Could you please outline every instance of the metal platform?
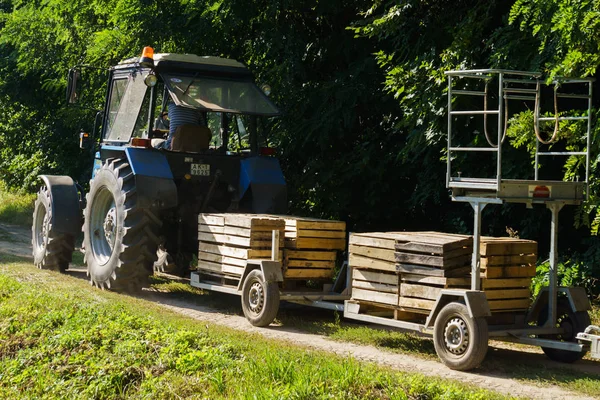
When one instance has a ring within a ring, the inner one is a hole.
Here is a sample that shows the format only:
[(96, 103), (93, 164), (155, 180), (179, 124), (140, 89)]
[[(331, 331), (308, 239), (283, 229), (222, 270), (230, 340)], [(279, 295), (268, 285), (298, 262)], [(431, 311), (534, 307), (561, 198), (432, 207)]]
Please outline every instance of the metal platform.
[(551, 180), (531, 180), (501, 179), (499, 185), (497, 179), (462, 178), (458, 177), (449, 179), (448, 187), (452, 190), (452, 195), (454, 199), (471, 197), (484, 198), (494, 198), (498, 199), (502, 202), (536, 204), (544, 204), (550, 202), (561, 202), (565, 204), (577, 205), (585, 200), (585, 192), (588, 185), (584, 182), (571, 182)]

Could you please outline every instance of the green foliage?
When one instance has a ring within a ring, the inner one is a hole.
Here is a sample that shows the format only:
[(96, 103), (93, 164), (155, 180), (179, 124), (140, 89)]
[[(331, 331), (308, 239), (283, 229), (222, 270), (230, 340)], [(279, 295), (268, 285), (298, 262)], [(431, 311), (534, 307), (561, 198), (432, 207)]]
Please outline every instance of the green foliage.
[(268, 341), (258, 335), (249, 335), (202, 323), (170, 313), (142, 300), (94, 290), (83, 281), (52, 273), (2, 259), (0, 270), (0, 397), (14, 399), (43, 398), (240, 398), (317, 399), (324, 398), (371, 399), (387, 398), (476, 399), (503, 398), (497, 394), (481, 389), (471, 388), (457, 382), (431, 378), (416, 374), (395, 372), (353, 360)]
[(31, 225), (32, 221), (33, 207), (35, 201), (36, 195), (24, 193), (23, 191), (19, 192), (9, 191), (6, 187), (4, 183), (0, 180), (0, 222), (19, 225)]

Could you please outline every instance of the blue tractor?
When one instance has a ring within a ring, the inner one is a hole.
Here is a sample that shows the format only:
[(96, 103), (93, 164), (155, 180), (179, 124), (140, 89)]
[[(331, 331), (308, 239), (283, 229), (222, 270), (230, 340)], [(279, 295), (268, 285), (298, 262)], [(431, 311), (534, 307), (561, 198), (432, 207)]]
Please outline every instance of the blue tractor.
[[(97, 131), (101, 134), (100, 145), (94, 135), (80, 134), (80, 147), (93, 149), (95, 156), (88, 194), (69, 176), (39, 176), (43, 183), (35, 203), (32, 233), (34, 264), (41, 268), (63, 271), (68, 268), (77, 238), (83, 229), (83, 248), (90, 282), (98, 287), (125, 290), (138, 288), (168, 257), (182, 272), (189, 269), (189, 262), (198, 249), (198, 214), (204, 212), (285, 213), (287, 204), (285, 182), (280, 166), (271, 149), (261, 146), (259, 118), (277, 116), (279, 111), (256, 84), (250, 70), (235, 60), (186, 54), (155, 54), (151, 48), (145, 48), (141, 58), (128, 59), (109, 69), (105, 107), (98, 115)], [(69, 71), (68, 102), (75, 103), (80, 97), (81, 67)], [(199, 115), (198, 121), (167, 119), (177, 109), (188, 115)]]

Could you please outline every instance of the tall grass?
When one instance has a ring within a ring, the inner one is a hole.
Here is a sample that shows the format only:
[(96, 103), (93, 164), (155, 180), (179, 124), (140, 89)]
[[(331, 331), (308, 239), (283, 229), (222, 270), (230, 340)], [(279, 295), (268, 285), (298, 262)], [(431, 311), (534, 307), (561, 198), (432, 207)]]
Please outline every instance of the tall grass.
[(167, 398), (306, 399), (487, 399), (501, 398), (498, 394), (451, 381), (426, 377), (418, 374), (397, 372), (326, 353), (306, 350), (286, 343), (269, 341), (261, 336), (233, 331), (176, 315), (146, 301), (90, 288), (85, 281), (35, 268), (0, 257), (0, 398), (22, 399), (37, 398)]
[(36, 195), (22, 192), (15, 192), (9, 191), (4, 183), (0, 180), (0, 222), (26, 226), (31, 225), (32, 221), (33, 206), (35, 201)]

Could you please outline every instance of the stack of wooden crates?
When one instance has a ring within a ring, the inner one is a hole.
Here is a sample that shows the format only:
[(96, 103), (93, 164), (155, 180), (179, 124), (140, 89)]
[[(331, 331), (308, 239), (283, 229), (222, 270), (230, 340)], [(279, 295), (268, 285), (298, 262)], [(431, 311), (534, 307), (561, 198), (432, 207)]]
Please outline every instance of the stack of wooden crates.
[[(428, 232), (389, 232), (385, 233), (362, 233), (350, 235), (349, 262), (352, 272), (352, 300), (371, 308), (393, 310), (396, 318), (418, 319), (429, 314), (442, 288), (469, 288), (473, 242), (470, 236)], [(482, 288), (486, 293), (492, 312), (519, 311), (527, 309), (530, 303), (529, 286), (534, 275), (537, 249), (536, 242), (515, 239), (483, 238), (481, 242)]]
[(229, 281), (239, 280), (248, 259), (270, 259), (272, 254), (272, 230), (280, 231), (280, 250), (279, 254), (285, 280), (325, 280), (330, 281), (333, 277), (338, 251), (346, 249), (345, 222), (296, 217), (258, 214), (199, 214), (199, 243), (198, 270), (206, 275)]

